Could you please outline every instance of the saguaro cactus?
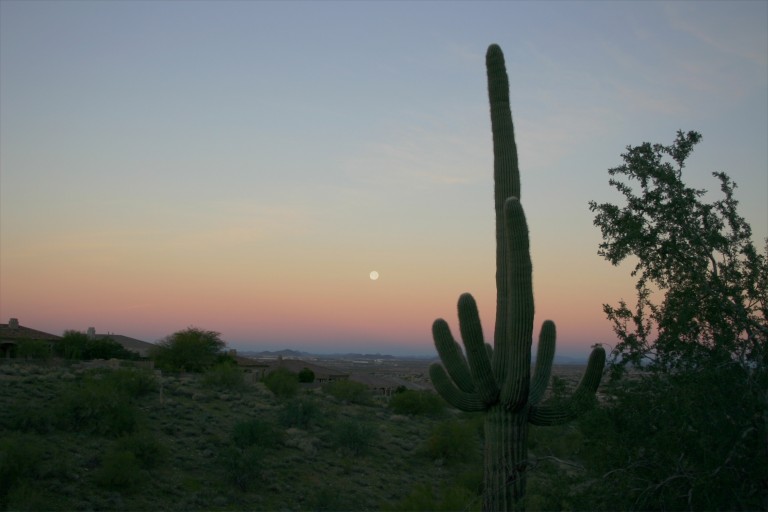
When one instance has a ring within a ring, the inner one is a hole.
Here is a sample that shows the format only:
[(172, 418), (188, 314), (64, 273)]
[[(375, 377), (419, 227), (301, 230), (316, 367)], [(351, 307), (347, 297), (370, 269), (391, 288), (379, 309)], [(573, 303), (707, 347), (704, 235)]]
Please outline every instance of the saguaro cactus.
[(433, 338), (443, 364), (432, 364), (430, 375), (437, 391), (452, 405), (463, 411), (485, 411), (484, 510), (515, 510), (523, 508), (528, 464), (527, 441), (529, 425), (554, 425), (568, 422), (591, 402), (600, 382), (606, 352), (600, 347), (593, 349), (584, 376), (574, 393), (567, 400), (549, 404), (543, 400), (549, 382), (556, 338), (555, 324), (551, 320), (544, 321), (540, 333), (535, 370), (531, 379), (531, 352), (534, 310), (531, 264), (527, 224), (520, 200), (520, 178), (509, 99), (509, 86), (502, 52), (498, 45), (490, 45), (486, 57), (493, 138), (497, 253), (496, 260), (497, 309), (493, 346), (485, 343), (476, 303), (469, 293), (462, 294), (458, 302), (460, 330), (466, 354), (455, 340), (445, 320), (439, 319), (433, 323)]

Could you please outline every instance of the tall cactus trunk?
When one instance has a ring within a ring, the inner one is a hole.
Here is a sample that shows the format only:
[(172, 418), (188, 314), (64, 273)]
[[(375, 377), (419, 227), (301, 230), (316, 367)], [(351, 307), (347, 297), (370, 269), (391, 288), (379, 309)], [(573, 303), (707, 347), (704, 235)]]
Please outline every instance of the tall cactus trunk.
[[(499, 341), (512, 339), (519, 343), (530, 342), (534, 312), (532, 292), (532, 285), (522, 292), (524, 296), (528, 291), (529, 297), (511, 296), (514, 292), (510, 287), (508, 258), (513, 250), (523, 251), (522, 258), (527, 260), (524, 271), (531, 269), (528, 247), (510, 247), (508, 243), (507, 228), (504, 216), (504, 204), (509, 197), (521, 198), (521, 189), (518, 158), (509, 95), (509, 86), (503, 53), (497, 45), (491, 45), (486, 53), (486, 65), (493, 140), (494, 162), (494, 198), (496, 230), (496, 267), (497, 306), (494, 335), (496, 358), (495, 373), (503, 378), (510, 369), (510, 355), (504, 354), (507, 345)], [(497, 404), (489, 408), (485, 421), (485, 439), (484, 510), (516, 510), (522, 507), (526, 489), (527, 471), (528, 408), (518, 400), (516, 410), (511, 410), (502, 404)], [(528, 386), (530, 371), (530, 343), (526, 351), (517, 351), (518, 361), (513, 362), (522, 385)], [(519, 322), (514, 326), (509, 323), (510, 308), (517, 308), (517, 316), (530, 316), (530, 322)], [(509, 332), (515, 327), (525, 332)]]
[(526, 487), (527, 471), (527, 452), (528, 424), (527, 411), (511, 412), (498, 403), (489, 409), (485, 420), (484, 431), (486, 441), (484, 459), (485, 463), (483, 509), (492, 511), (521, 509)]
[(520, 178), (509, 99), (509, 87), (502, 51), (497, 45), (490, 45), (486, 57), (493, 138), (497, 253), (496, 260), (497, 309), (493, 348), (485, 343), (476, 303), (470, 294), (463, 294), (458, 301), (459, 322), (465, 353), (455, 340), (445, 320), (439, 319), (433, 323), (433, 336), (442, 364), (431, 365), (430, 375), (437, 391), (452, 405), (462, 411), (485, 411), (485, 467), (483, 508), (490, 511), (523, 510), (528, 462), (527, 443), (529, 425), (556, 425), (570, 420), (592, 402), (601, 378), (605, 357), (602, 347), (594, 348), (582, 381), (570, 399), (554, 405), (541, 402), (550, 378), (556, 336), (554, 322), (544, 321), (540, 334), (535, 373), (531, 378), (531, 352), (534, 310), (531, 264), (527, 223), (520, 200)]

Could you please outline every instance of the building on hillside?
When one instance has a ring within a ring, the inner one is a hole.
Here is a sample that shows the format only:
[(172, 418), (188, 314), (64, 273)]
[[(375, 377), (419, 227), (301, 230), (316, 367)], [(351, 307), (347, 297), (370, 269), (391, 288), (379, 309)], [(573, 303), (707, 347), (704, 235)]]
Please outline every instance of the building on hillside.
[(429, 387), (418, 384), (405, 379), (392, 376), (387, 376), (372, 374), (351, 374), (350, 380), (366, 385), (371, 392), (375, 395), (389, 397), (399, 388), (421, 391), (430, 389)]
[(348, 380), (350, 375), (345, 373), (315, 364), (296, 359), (284, 359), (279, 356), (277, 360), (268, 360), (268, 367), (263, 374), (265, 375), (279, 368), (284, 368), (292, 372), (297, 374), (305, 368), (311, 370), (315, 376), (314, 384), (324, 384), (330, 382), (341, 380)]
[(155, 344), (147, 342), (126, 336), (112, 333), (102, 334), (97, 334), (94, 327), (89, 327), (87, 331), (87, 335), (89, 339), (96, 340), (110, 339), (118, 343), (127, 350), (138, 353), (142, 357), (148, 357), (152, 348), (156, 346)]
[(51, 334), (20, 325), (17, 318), (11, 318), (7, 324), (0, 324), (0, 357), (5, 358), (9, 358), (14, 357), (19, 345), (27, 341), (33, 341), (44, 342), (48, 344), (51, 351), (53, 350), (53, 344), (61, 340), (60, 336)]
[(251, 358), (238, 355), (236, 349), (229, 349), (228, 354), (236, 363), (239, 368), (243, 371), (246, 381), (252, 383), (259, 382), (263, 377), (269, 368), (269, 364), (268, 363)]

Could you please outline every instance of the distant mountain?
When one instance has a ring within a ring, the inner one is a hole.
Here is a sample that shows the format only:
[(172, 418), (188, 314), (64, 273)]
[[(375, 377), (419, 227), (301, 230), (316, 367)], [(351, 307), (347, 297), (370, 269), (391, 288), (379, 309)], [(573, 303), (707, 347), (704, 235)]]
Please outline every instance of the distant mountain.
[(431, 359), (437, 356), (396, 356), (385, 354), (345, 353), (319, 354), (287, 349), (275, 351), (251, 351), (253, 350), (238, 351), (238, 355), (255, 358), (275, 358), (279, 357), (288, 358), (305, 358), (328, 359), (359, 360), (373, 360), (418, 359)]
[(308, 353), (287, 349), (276, 351), (238, 351), (238, 354), (249, 357), (264, 358), (275, 358), (279, 357), (290, 358), (298, 358), (310, 356), (312, 355)]
[[(304, 359), (308, 358), (317, 359), (356, 360), (432, 360), (439, 361), (438, 355), (408, 356), (395, 356), (386, 354), (346, 353), (320, 354), (288, 349), (275, 351), (238, 351), (238, 355), (254, 358), (274, 358), (281, 357), (285, 358)], [(562, 365), (584, 365), (588, 362), (586, 357), (561, 356), (556, 354), (554, 358), (553, 364)], [(535, 355), (532, 361), (535, 364)]]
[(336, 354), (318, 355), (316, 357), (324, 358), (347, 359), (367, 359), (365, 360), (374, 359), (400, 359), (403, 357), (399, 357), (390, 355), (383, 355), (378, 353), (374, 354), (352, 353), (334, 353)]
[(553, 360), (553, 364), (560, 365), (587, 365), (587, 357), (579, 357), (561, 356), (555, 355)]

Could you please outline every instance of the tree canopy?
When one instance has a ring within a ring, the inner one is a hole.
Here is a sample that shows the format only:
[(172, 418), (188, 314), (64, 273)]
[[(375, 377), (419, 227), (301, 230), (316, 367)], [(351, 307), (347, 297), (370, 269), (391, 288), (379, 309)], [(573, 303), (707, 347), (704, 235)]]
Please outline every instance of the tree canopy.
[(172, 334), (160, 341), (151, 353), (157, 367), (164, 370), (177, 371), (201, 372), (227, 357), (223, 352), (227, 345), (220, 337), (220, 333), (213, 331), (206, 331), (192, 326)]
[(753, 244), (751, 227), (737, 211), (738, 202), (733, 195), (737, 185), (723, 172), (714, 172), (713, 176), (719, 181), (722, 197), (714, 202), (704, 201), (706, 191), (688, 187), (682, 180), (685, 162), (701, 138), (700, 133), (678, 131), (676, 139), (671, 145), (644, 143), (636, 147), (628, 146), (621, 165), (609, 170), (610, 184), (624, 196), (625, 205), (589, 203), (590, 210), (595, 212), (594, 224), (600, 228), (603, 238), (598, 253), (615, 266), (631, 256), (637, 260), (631, 275), (637, 276), (637, 304), (632, 309), (622, 300), (617, 307), (604, 304), (604, 309), (619, 339), (614, 363), (670, 367), (700, 364), (701, 358), (723, 360), (735, 359), (744, 364), (763, 363), (768, 335), (768, 265), (765, 254), (760, 254)]
[(127, 350), (120, 344), (109, 337), (98, 338), (98, 339), (91, 338), (85, 333), (74, 330), (68, 330), (63, 333), (62, 339), (54, 344), (54, 352), (57, 356), (69, 359), (89, 360), (94, 359), (138, 359), (139, 355), (135, 352)]
[(620, 377), (630, 366), (643, 371), (633, 373), (633, 379), (616, 379), (605, 390), (606, 402), (581, 423), (590, 447), (586, 454), (591, 472), (583, 488), (584, 508), (651, 510), (741, 510), (764, 509), (768, 506), (768, 375), (765, 358), (768, 335), (768, 266), (765, 255), (755, 249), (749, 224), (737, 211), (736, 184), (723, 172), (712, 173), (720, 185), (721, 199), (705, 202), (706, 191), (692, 188), (683, 183), (684, 164), (701, 137), (698, 132), (679, 133), (671, 145), (645, 143), (627, 147), (623, 164), (609, 170), (610, 184), (624, 196), (625, 205), (589, 203), (603, 236), (598, 253), (615, 265), (631, 257), (635, 264), (631, 274), (636, 277), (637, 303), (631, 308), (623, 299), (617, 306), (603, 305), (619, 341), (611, 356), (614, 377)]

